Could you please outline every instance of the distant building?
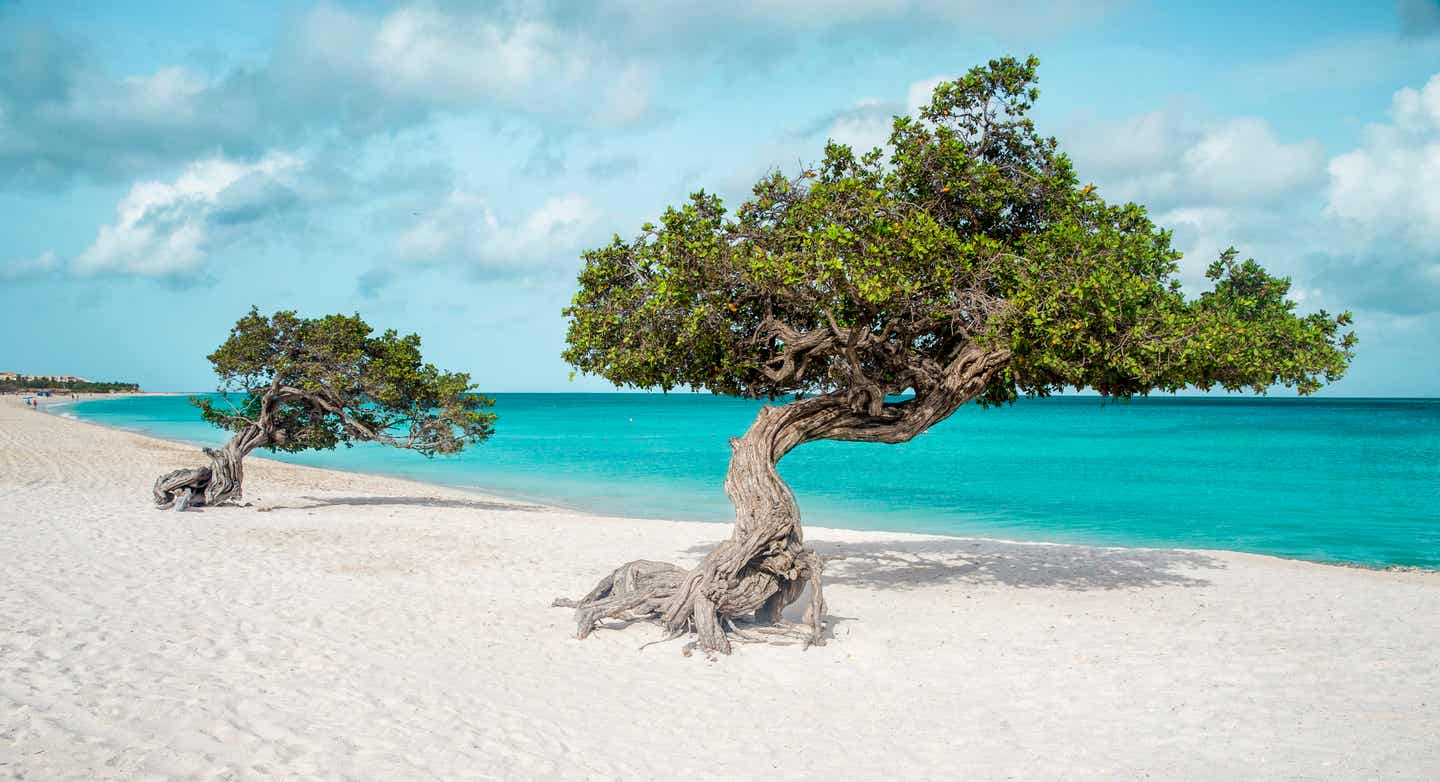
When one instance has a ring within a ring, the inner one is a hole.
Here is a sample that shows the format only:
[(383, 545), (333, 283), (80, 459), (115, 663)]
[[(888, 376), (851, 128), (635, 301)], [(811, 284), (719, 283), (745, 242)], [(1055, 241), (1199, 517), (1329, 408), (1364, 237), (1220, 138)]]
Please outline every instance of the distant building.
[(68, 382), (89, 382), (87, 379), (75, 376), (67, 375), (28, 375), (10, 372), (0, 373), (0, 380), (15, 380), (59, 382), (63, 383)]

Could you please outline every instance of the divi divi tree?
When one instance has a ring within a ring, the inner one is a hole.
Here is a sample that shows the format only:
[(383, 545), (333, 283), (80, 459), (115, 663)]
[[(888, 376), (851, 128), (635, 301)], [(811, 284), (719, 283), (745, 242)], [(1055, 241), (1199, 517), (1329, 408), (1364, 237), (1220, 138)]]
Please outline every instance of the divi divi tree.
[(743, 436), (734, 439), (725, 489), (737, 511), (733, 534), (691, 570), (652, 561), (631, 562), (614, 571), (574, 605), (582, 638), (606, 618), (656, 618), (676, 637), (693, 632), (701, 649), (728, 653), (734, 619), (772, 625), (810, 587), (802, 634), (819, 643), (822, 630), (821, 560), (804, 543), (796, 500), (775, 467), (789, 450), (817, 439), (901, 444), (945, 419), (970, 400), (989, 406), (1077, 387), (1120, 398), (1187, 388), (1263, 391), (1279, 384), (1306, 394), (1342, 376), (1353, 353), (1349, 314), (1297, 313), (1287, 282), (1227, 250), (1208, 267), (1209, 290), (1188, 298), (1177, 279), (1179, 254), (1139, 204), (1108, 204), (1092, 186), (1082, 186), (1056, 139), (1040, 135), (1028, 115), (1037, 96), (1033, 59), (997, 59), (937, 88), (915, 117), (895, 117), (887, 149), (863, 153), (831, 142), (814, 169), (765, 177), (732, 215), (715, 195), (699, 192), (633, 237), (587, 252), (569, 317), (567, 360), (578, 369), (626, 386), (668, 390), (679, 387), (770, 400)]
[(206, 421), (234, 434), (221, 449), (204, 449), (211, 463), (205, 467), (178, 470), (158, 477), (153, 492), (157, 507), (214, 505), (242, 498), (243, 458), (257, 448), (294, 452), (371, 441), (416, 451), (428, 456), (454, 453), (488, 438), (493, 432), (492, 400), (474, 393), (468, 374), (443, 372), (422, 360), (418, 335), (399, 336), (393, 329), (378, 335), (357, 315), (331, 315), (310, 320), (285, 310), (266, 317), (253, 308), (235, 324), (227, 340), (208, 357), (220, 379), (221, 398), (192, 398)]

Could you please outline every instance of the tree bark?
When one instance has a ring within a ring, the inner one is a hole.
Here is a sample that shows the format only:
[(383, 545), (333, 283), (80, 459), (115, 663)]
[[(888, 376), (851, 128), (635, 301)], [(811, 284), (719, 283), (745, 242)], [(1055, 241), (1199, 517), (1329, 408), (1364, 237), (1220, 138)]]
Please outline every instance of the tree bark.
[(808, 585), (811, 594), (800, 629), (806, 645), (823, 644), (825, 605), (821, 584), (821, 558), (804, 544), (799, 510), (793, 493), (777, 472), (778, 461), (798, 444), (823, 439), (897, 443), (907, 441), (952, 414), (960, 405), (979, 394), (1009, 358), (1008, 351), (987, 352), (973, 346), (965, 348), (943, 371), (935, 383), (909, 401), (859, 408), (848, 394), (836, 393), (799, 400), (777, 407), (765, 405), (743, 437), (731, 439), (732, 453), (724, 490), (737, 510), (732, 537), (711, 550), (697, 567), (688, 571), (671, 564), (643, 560), (628, 563), (604, 578), (589, 594), (579, 600), (557, 599), (554, 605), (576, 608), (577, 637), (586, 638), (603, 618), (657, 620), (673, 639), (694, 632), (696, 644), (705, 652), (731, 653), (731, 644), (724, 626), (749, 614), (757, 627), (780, 624), (783, 610), (801, 597)]
[(174, 508), (179, 511), (204, 505), (213, 506), (228, 502), (239, 502), (243, 496), (243, 458), (251, 451), (268, 443), (273, 435), (262, 422), (252, 425), (234, 436), (220, 449), (203, 448), (210, 461), (209, 466), (176, 470), (158, 477), (153, 488), (153, 496), (156, 506), (161, 509)]

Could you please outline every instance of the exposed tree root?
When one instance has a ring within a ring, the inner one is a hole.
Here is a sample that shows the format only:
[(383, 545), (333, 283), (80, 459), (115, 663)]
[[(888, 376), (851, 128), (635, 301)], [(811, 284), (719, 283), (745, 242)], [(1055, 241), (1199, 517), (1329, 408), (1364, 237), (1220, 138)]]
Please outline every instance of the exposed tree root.
[[(978, 393), (1010, 356), (1006, 352), (988, 353), (971, 346), (964, 349), (912, 399), (894, 403), (839, 394), (805, 398), (778, 407), (764, 406), (744, 436), (731, 440), (732, 456), (724, 487), (737, 512), (732, 538), (718, 545), (691, 571), (663, 561), (637, 560), (616, 569), (580, 600), (557, 599), (553, 605), (575, 608), (578, 638), (586, 638), (604, 619), (653, 620), (665, 628), (672, 640), (694, 632), (694, 645), (707, 653), (731, 653), (731, 635), (740, 640), (796, 638), (796, 628), (782, 624), (783, 610), (811, 589), (800, 638), (806, 646), (823, 644), (825, 605), (821, 583), (822, 559), (803, 543), (799, 510), (792, 492), (775, 469), (779, 459), (799, 444), (822, 439), (890, 443), (905, 442), (945, 418)], [(737, 634), (736, 627), (752, 616), (753, 630)]]
[(821, 584), (822, 560), (803, 544), (798, 509), (791, 491), (774, 469), (778, 458), (800, 441), (796, 427), (806, 409), (791, 405), (763, 409), (744, 437), (731, 440), (732, 458), (725, 486), (738, 514), (732, 538), (714, 548), (694, 570), (687, 570), (670, 563), (640, 560), (625, 564), (601, 580), (591, 592), (577, 601), (558, 599), (554, 605), (576, 608), (577, 636), (585, 639), (603, 619), (651, 619), (662, 625), (673, 639), (694, 632), (696, 646), (708, 653), (730, 654), (731, 644), (725, 628), (748, 616), (756, 626), (778, 625), (785, 607), (798, 600), (809, 585), (812, 595), (805, 614), (806, 646), (823, 644), (825, 606)]
[[(825, 605), (820, 581), (821, 559), (811, 550), (802, 548), (796, 557), (787, 552), (769, 555), (731, 577), (712, 567), (717, 553), (733, 544), (727, 541), (693, 570), (686, 570), (670, 563), (641, 560), (628, 563), (602, 579), (590, 593), (578, 600), (557, 598), (552, 605), (576, 609), (577, 637), (584, 639), (607, 619), (656, 621), (669, 632), (665, 640), (673, 640), (694, 632), (694, 645), (707, 652), (731, 653), (731, 638), (741, 642), (802, 642), (804, 646), (823, 645)], [(784, 607), (798, 600), (807, 585), (811, 587), (811, 597), (802, 625), (785, 625), (780, 617)], [(786, 566), (782, 572), (770, 570), (782, 561)]]
[(152, 490), (154, 502), (159, 510), (173, 507), (180, 512), (192, 507), (221, 505), (226, 502), (237, 502), (241, 499), (243, 478), (242, 461), (243, 455), (237, 455), (233, 440), (222, 449), (203, 448), (211, 463), (208, 467), (180, 469), (161, 475), (155, 482)]
[(165, 474), (156, 479), (153, 489), (153, 498), (158, 509), (168, 509), (173, 506), (178, 511), (183, 511), (194, 505), (203, 504), (203, 493), (210, 480), (210, 467), (179, 469)]

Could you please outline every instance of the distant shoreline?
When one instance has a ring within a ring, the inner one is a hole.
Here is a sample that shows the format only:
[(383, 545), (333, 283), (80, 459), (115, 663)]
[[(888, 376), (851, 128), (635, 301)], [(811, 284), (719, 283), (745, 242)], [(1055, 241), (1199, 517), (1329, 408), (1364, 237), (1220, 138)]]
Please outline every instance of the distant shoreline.
[[(49, 397), (58, 401), (88, 401), (96, 399), (110, 399), (132, 397), (149, 397), (184, 396), (211, 392), (176, 392), (164, 391), (148, 392), (144, 391), (134, 392), (74, 392), (73, 397), (68, 391), (62, 396)], [(0, 392), (0, 396), (14, 397), (19, 396), (36, 396), (37, 391), (7, 391)]]

